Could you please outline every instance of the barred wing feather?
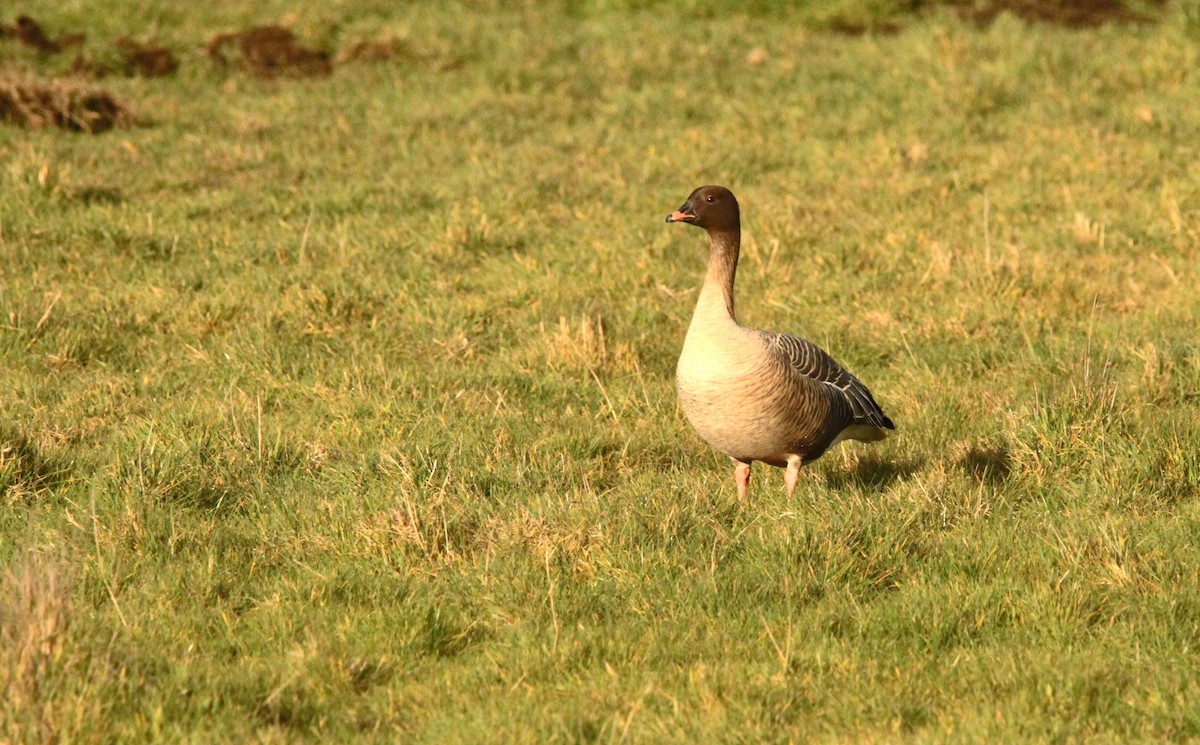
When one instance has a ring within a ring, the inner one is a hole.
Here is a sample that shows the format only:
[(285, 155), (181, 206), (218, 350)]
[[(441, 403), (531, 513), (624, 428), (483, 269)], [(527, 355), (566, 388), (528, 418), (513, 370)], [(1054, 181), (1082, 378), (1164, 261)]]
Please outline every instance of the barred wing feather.
[(844, 396), (853, 411), (855, 424), (865, 424), (880, 428), (895, 429), (892, 421), (885, 415), (867, 387), (822, 349), (811, 342), (791, 335), (769, 332), (763, 332), (769, 345), (786, 359), (796, 373), (834, 388)]

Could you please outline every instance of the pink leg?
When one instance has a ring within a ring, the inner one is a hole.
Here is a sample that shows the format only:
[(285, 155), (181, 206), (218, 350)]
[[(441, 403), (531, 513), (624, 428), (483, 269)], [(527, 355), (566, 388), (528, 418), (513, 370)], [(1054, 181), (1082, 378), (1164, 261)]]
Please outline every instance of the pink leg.
[(748, 489), (751, 477), (751, 467), (749, 463), (734, 460), (735, 470), (735, 480), (739, 501), (746, 501)]
[(802, 459), (798, 456), (789, 456), (788, 463), (785, 474), (786, 493), (789, 500), (791, 499), (797, 482), (799, 471), (802, 465)]

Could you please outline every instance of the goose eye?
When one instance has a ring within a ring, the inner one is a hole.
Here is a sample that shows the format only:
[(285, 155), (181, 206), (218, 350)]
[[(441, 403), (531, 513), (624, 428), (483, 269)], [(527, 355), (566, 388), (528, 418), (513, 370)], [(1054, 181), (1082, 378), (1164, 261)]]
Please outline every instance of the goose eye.
[(715, 197), (713, 195), (709, 195), (705, 198), (708, 203), (712, 203), (715, 201)]

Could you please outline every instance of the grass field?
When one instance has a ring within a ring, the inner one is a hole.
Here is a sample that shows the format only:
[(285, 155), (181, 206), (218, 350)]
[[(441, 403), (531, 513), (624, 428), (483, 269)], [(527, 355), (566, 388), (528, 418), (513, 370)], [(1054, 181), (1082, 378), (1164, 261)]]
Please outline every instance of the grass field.
[[(1132, 742), (1200, 739), (1200, 89), (1200, 14), (1190, 2), (1150, 10), (1158, 21), (1073, 29), (1001, 15), (985, 26), (929, 2), (919, 15), (874, 4), (611, 3), (171, 3), (66, 0), (18, 8), (57, 32), (87, 30), (86, 53), (103, 58), (120, 35), (166, 44), (180, 59), (172, 77), (98, 79), (141, 123), (99, 134), (0, 127), (0, 742)], [(758, 468), (748, 503), (736, 502), (730, 465), (693, 435), (676, 406), (672, 374), (706, 260), (701, 232), (662, 221), (700, 183), (724, 183), (740, 196), (746, 233), (738, 289), (741, 320), (818, 341), (870, 386), (899, 429), (885, 444), (842, 447), (806, 469), (790, 503), (779, 470)], [(200, 49), (213, 33), (278, 22), (335, 59), (330, 77), (265, 79), (213, 63)], [(24, 80), (49, 81), (68, 70), (73, 53), (48, 56), (0, 38), (2, 70)], [(364, 41), (386, 41), (391, 58), (342, 61), (337, 52)]]

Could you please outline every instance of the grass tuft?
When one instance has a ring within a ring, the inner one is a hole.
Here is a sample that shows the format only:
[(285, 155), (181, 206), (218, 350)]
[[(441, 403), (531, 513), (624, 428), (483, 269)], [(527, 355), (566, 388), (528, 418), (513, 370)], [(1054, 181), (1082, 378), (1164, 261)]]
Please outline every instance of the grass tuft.
[(78, 737), (103, 715), (103, 701), (93, 696), (96, 683), (95, 663), (81, 646), (82, 633), (76, 628), (80, 614), (73, 600), (74, 577), (66, 565), (45, 555), (31, 551), (9, 562), (0, 580), (0, 689), (5, 692), (0, 709), (0, 731), (5, 739), (14, 742), (56, 741)]

